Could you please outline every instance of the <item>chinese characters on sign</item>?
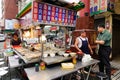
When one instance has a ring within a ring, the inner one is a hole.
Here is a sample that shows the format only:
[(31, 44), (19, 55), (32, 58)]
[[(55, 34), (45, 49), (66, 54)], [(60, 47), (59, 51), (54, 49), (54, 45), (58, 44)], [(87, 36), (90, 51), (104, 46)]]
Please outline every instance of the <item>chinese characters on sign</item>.
[(33, 2), (33, 19), (34, 21), (38, 20), (39, 23), (44, 24), (53, 24), (54, 26), (54, 24), (66, 26), (75, 26), (76, 24), (76, 18), (77, 12), (72, 10), (56, 6), (44, 3), (39, 3)]
[(37, 21), (38, 19), (38, 3), (37, 2), (33, 2), (33, 21)]
[(97, 14), (104, 12), (106, 12), (108, 7), (108, 1), (106, 0), (90, 0), (90, 14), (91, 16)]
[(107, 11), (107, 0), (100, 0), (100, 11), (103, 12)]

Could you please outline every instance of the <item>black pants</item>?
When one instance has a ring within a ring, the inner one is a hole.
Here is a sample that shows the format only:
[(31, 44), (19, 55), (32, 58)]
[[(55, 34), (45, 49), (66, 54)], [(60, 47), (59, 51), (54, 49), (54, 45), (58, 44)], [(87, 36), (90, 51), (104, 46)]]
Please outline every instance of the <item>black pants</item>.
[[(100, 63), (99, 64), (99, 71), (104, 73), (104, 70), (105, 70), (107, 75), (108, 75), (109, 80), (111, 80), (111, 67), (109, 58), (111, 50), (111, 47), (109, 46), (100, 46), (99, 49), (99, 51), (98, 51)], [(104, 69), (104, 68), (105, 68), (106, 69)]]

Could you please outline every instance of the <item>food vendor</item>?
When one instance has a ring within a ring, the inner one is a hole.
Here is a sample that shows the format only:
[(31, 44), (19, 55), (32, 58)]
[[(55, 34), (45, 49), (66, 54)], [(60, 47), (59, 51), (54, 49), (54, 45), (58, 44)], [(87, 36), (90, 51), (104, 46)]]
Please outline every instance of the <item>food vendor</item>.
[(10, 42), (10, 43), (12, 47), (17, 46), (21, 46), (21, 44), (22, 42), (17, 33), (14, 33), (12, 36), (12, 38)]

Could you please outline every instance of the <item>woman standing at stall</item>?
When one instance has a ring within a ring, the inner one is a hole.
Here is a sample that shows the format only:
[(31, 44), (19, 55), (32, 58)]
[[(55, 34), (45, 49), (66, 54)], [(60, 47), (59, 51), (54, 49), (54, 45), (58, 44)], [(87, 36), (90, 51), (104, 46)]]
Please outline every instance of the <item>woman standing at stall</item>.
[(13, 47), (16, 46), (21, 46), (21, 42), (22, 42), (17, 33), (14, 33), (12, 36), (11, 42), (10, 43)]

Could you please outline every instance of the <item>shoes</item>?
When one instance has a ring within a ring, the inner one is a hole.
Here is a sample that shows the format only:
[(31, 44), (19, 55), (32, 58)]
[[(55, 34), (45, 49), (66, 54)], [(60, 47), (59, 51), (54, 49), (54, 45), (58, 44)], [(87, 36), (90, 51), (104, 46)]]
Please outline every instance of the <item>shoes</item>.
[(88, 71), (84, 71), (86, 70), (82, 71), (86, 74), (88, 74)]
[(97, 72), (96, 75), (97, 76), (101, 78), (102, 77), (103, 78), (107, 78), (108, 76), (102, 72)]
[[(90, 77), (91, 76), (95, 77), (96, 76), (96, 72), (90, 71)], [(84, 71), (85, 74), (88, 74), (89, 72), (88, 71)]]

